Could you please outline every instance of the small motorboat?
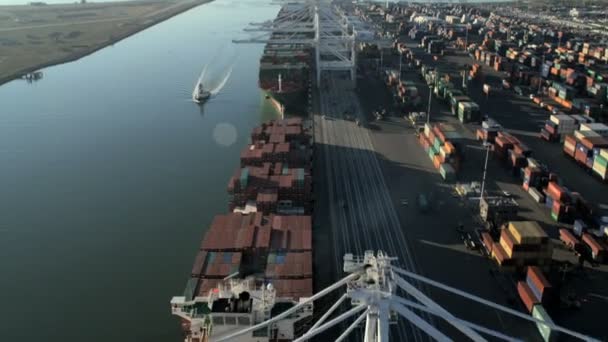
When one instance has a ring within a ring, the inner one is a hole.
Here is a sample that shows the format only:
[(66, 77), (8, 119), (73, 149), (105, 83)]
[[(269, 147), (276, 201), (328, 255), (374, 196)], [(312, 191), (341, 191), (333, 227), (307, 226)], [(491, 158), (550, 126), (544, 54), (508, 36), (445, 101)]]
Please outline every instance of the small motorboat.
[(203, 86), (201, 82), (198, 82), (193, 92), (193, 100), (194, 102), (199, 104), (203, 103), (211, 97), (211, 92), (207, 91)]

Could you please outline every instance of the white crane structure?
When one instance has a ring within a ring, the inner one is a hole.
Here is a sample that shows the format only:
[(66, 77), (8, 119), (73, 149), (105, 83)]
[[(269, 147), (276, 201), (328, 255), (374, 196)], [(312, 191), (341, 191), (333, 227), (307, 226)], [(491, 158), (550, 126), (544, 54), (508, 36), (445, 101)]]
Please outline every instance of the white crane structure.
[[(301, 310), (314, 301), (336, 290), (346, 287), (346, 291), (311, 327), (308, 331), (293, 340), (297, 342), (306, 341), (350, 319), (355, 318), (335, 341), (344, 341), (351, 332), (360, 327), (364, 330), (363, 342), (386, 342), (390, 340), (389, 325), (392, 319), (399, 316), (407, 320), (434, 339), (440, 341), (452, 341), (452, 339), (415, 312), (425, 312), (443, 319), (472, 341), (486, 341), (486, 335), (507, 341), (524, 341), (509, 335), (456, 317), (415, 287), (409, 280), (415, 280), (487, 306), (491, 309), (497, 310), (546, 327), (554, 331), (585, 341), (599, 341), (599, 340), (536, 318), (418, 275), (393, 265), (396, 258), (390, 257), (381, 252), (366, 251), (364, 257), (356, 257), (351, 254), (345, 254), (343, 270), (348, 275), (330, 286), (278, 315), (263, 322), (235, 332), (231, 332), (219, 337), (215, 341), (232, 341), (243, 335), (268, 326)], [(337, 309), (350, 298), (351, 308), (337, 315)], [(397, 294), (397, 288), (415, 300), (407, 299)], [(335, 312), (335, 317), (330, 319)]]
[(258, 32), (256, 36), (248, 39), (232, 40), (236, 43), (264, 43), (278, 50), (283, 46), (286, 51), (294, 46), (301, 45), (313, 48), (315, 56), (315, 73), (317, 84), (319, 84), (322, 72), (335, 70), (340, 71), (348, 71), (352, 80), (356, 81), (356, 51), (357, 43), (374, 41), (376, 37), (369, 31), (359, 31), (361, 23), (357, 17), (348, 16), (337, 6), (329, 0), (307, 0), (285, 3), (280, 14), (273, 20), (261, 23), (251, 23), (249, 28), (245, 28), (245, 32)]

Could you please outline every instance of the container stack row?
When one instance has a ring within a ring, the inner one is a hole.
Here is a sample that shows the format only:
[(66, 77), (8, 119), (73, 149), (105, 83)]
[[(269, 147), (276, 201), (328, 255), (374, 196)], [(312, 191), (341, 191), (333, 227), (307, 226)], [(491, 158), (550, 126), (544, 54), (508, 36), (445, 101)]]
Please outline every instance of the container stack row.
[(575, 130), (572, 135), (566, 135), (564, 139), (563, 148), (563, 153), (572, 159), (590, 173), (604, 181), (608, 179), (607, 167), (608, 161), (608, 126), (601, 124), (581, 124), (578, 130)]
[(522, 170), (528, 166), (528, 159), (532, 156), (532, 151), (528, 146), (512, 135), (506, 132), (500, 130), (496, 132), (496, 136), (494, 139), (493, 151), (495, 158), (501, 161), (505, 167), (506, 167), (516, 176), (521, 176)]
[(423, 133), (419, 137), (419, 141), (433, 163), (435, 169), (437, 169), (444, 180), (449, 182), (454, 181), (461, 161), (457, 148), (458, 145), (451, 141), (451, 138), (458, 139), (459, 134), (455, 130), (453, 126), (445, 124), (437, 124), (435, 125), (425, 124)]
[[(259, 211), (265, 214), (275, 213), (286, 214), (309, 214), (312, 209), (312, 186), (311, 165), (312, 151), (310, 147), (310, 134), (304, 128), (301, 119), (289, 119), (278, 121), (272, 121), (255, 128), (251, 136), (253, 142), (242, 150), (241, 157), (241, 166), (236, 170), (228, 182), (227, 189), (230, 196), (228, 207), (230, 211), (246, 212)], [(284, 139), (280, 141), (270, 142), (274, 137)]]
[[(312, 207), (311, 154), (310, 133), (300, 118), (266, 122), (252, 131), (250, 145), (246, 147), (241, 155), (241, 165), (227, 184), (230, 197), (230, 213), (215, 216), (200, 244), (185, 291), (186, 298), (205, 297), (228, 277), (245, 278), (254, 275), (258, 281), (273, 284), (279, 297), (296, 299), (311, 296), (313, 291), (312, 248), (312, 218), (309, 214)], [(297, 152), (298, 158), (290, 159), (291, 152)]]
[[(527, 267), (526, 280), (517, 282), (517, 291), (522, 302), (529, 313), (535, 318), (552, 325), (553, 321), (546, 310), (547, 307), (551, 308), (555, 302), (555, 293), (552, 286), (545, 277), (540, 268), (533, 266)], [(558, 336), (558, 332), (551, 330), (546, 324), (536, 323), (538, 329), (545, 341), (555, 341)]]
[(549, 267), (552, 258), (553, 248), (551, 241), (542, 228), (534, 221), (511, 221), (501, 231), (499, 242), (492, 243), (491, 255), (501, 267), (510, 268), (519, 268), (530, 265), (536, 265), (542, 267)]

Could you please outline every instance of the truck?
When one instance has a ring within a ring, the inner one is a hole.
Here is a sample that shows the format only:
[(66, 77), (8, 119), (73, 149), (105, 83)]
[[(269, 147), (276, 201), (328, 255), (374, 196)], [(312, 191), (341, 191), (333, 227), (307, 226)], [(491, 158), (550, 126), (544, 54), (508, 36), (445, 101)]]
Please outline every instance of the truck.
[(458, 106), (458, 115), (459, 121), (463, 123), (474, 122), (479, 122), (481, 119), (481, 114), (479, 106), (476, 103), (472, 102), (459, 101)]
[(461, 95), (462, 96), (452, 96), (450, 100), (451, 110), (451, 111), (453, 115), (457, 115), (458, 113), (458, 106), (460, 102), (472, 102), (471, 98), (470, 97)]
[(446, 91), (446, 95), (445, 100), (449, 103), (451, 103), (452, 98), (456, 96), (464, 96), (463, 90), (462, 92), (461, 90), (454, 88), (448, 88)]

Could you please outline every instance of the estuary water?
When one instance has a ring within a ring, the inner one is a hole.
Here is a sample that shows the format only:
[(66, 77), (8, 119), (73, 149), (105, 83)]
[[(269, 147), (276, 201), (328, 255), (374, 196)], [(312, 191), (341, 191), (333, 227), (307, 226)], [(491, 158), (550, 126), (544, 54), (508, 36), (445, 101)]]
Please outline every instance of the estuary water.
[[(241, 148), (248, 142), (251, 128), (273, 116), (257, 86), (259, 59), (263, 45), (234, 45), (231, 39), (247, 37), (242, 30), (249, 22), (273, 19), (279, 8), (264, 1), (219, 0), (192, 9), (78, 61), (45, 69), (43, 79), (32, 83), (16, 80), (0, 87), (0, 297), (3, 308), (0, 312), (0, 341), (181, 341), (179, 320), (170, 315), (169, 301), (173, 295), (181, 295), (200, 241), (213, 216), (227, 211), (226, 183), (237, 165)], [(219, 94), (201, 108), (191, 101), (192, 89), (205, 64), (209, 82), (219, 81), (232, 65), (232, 75)]]

